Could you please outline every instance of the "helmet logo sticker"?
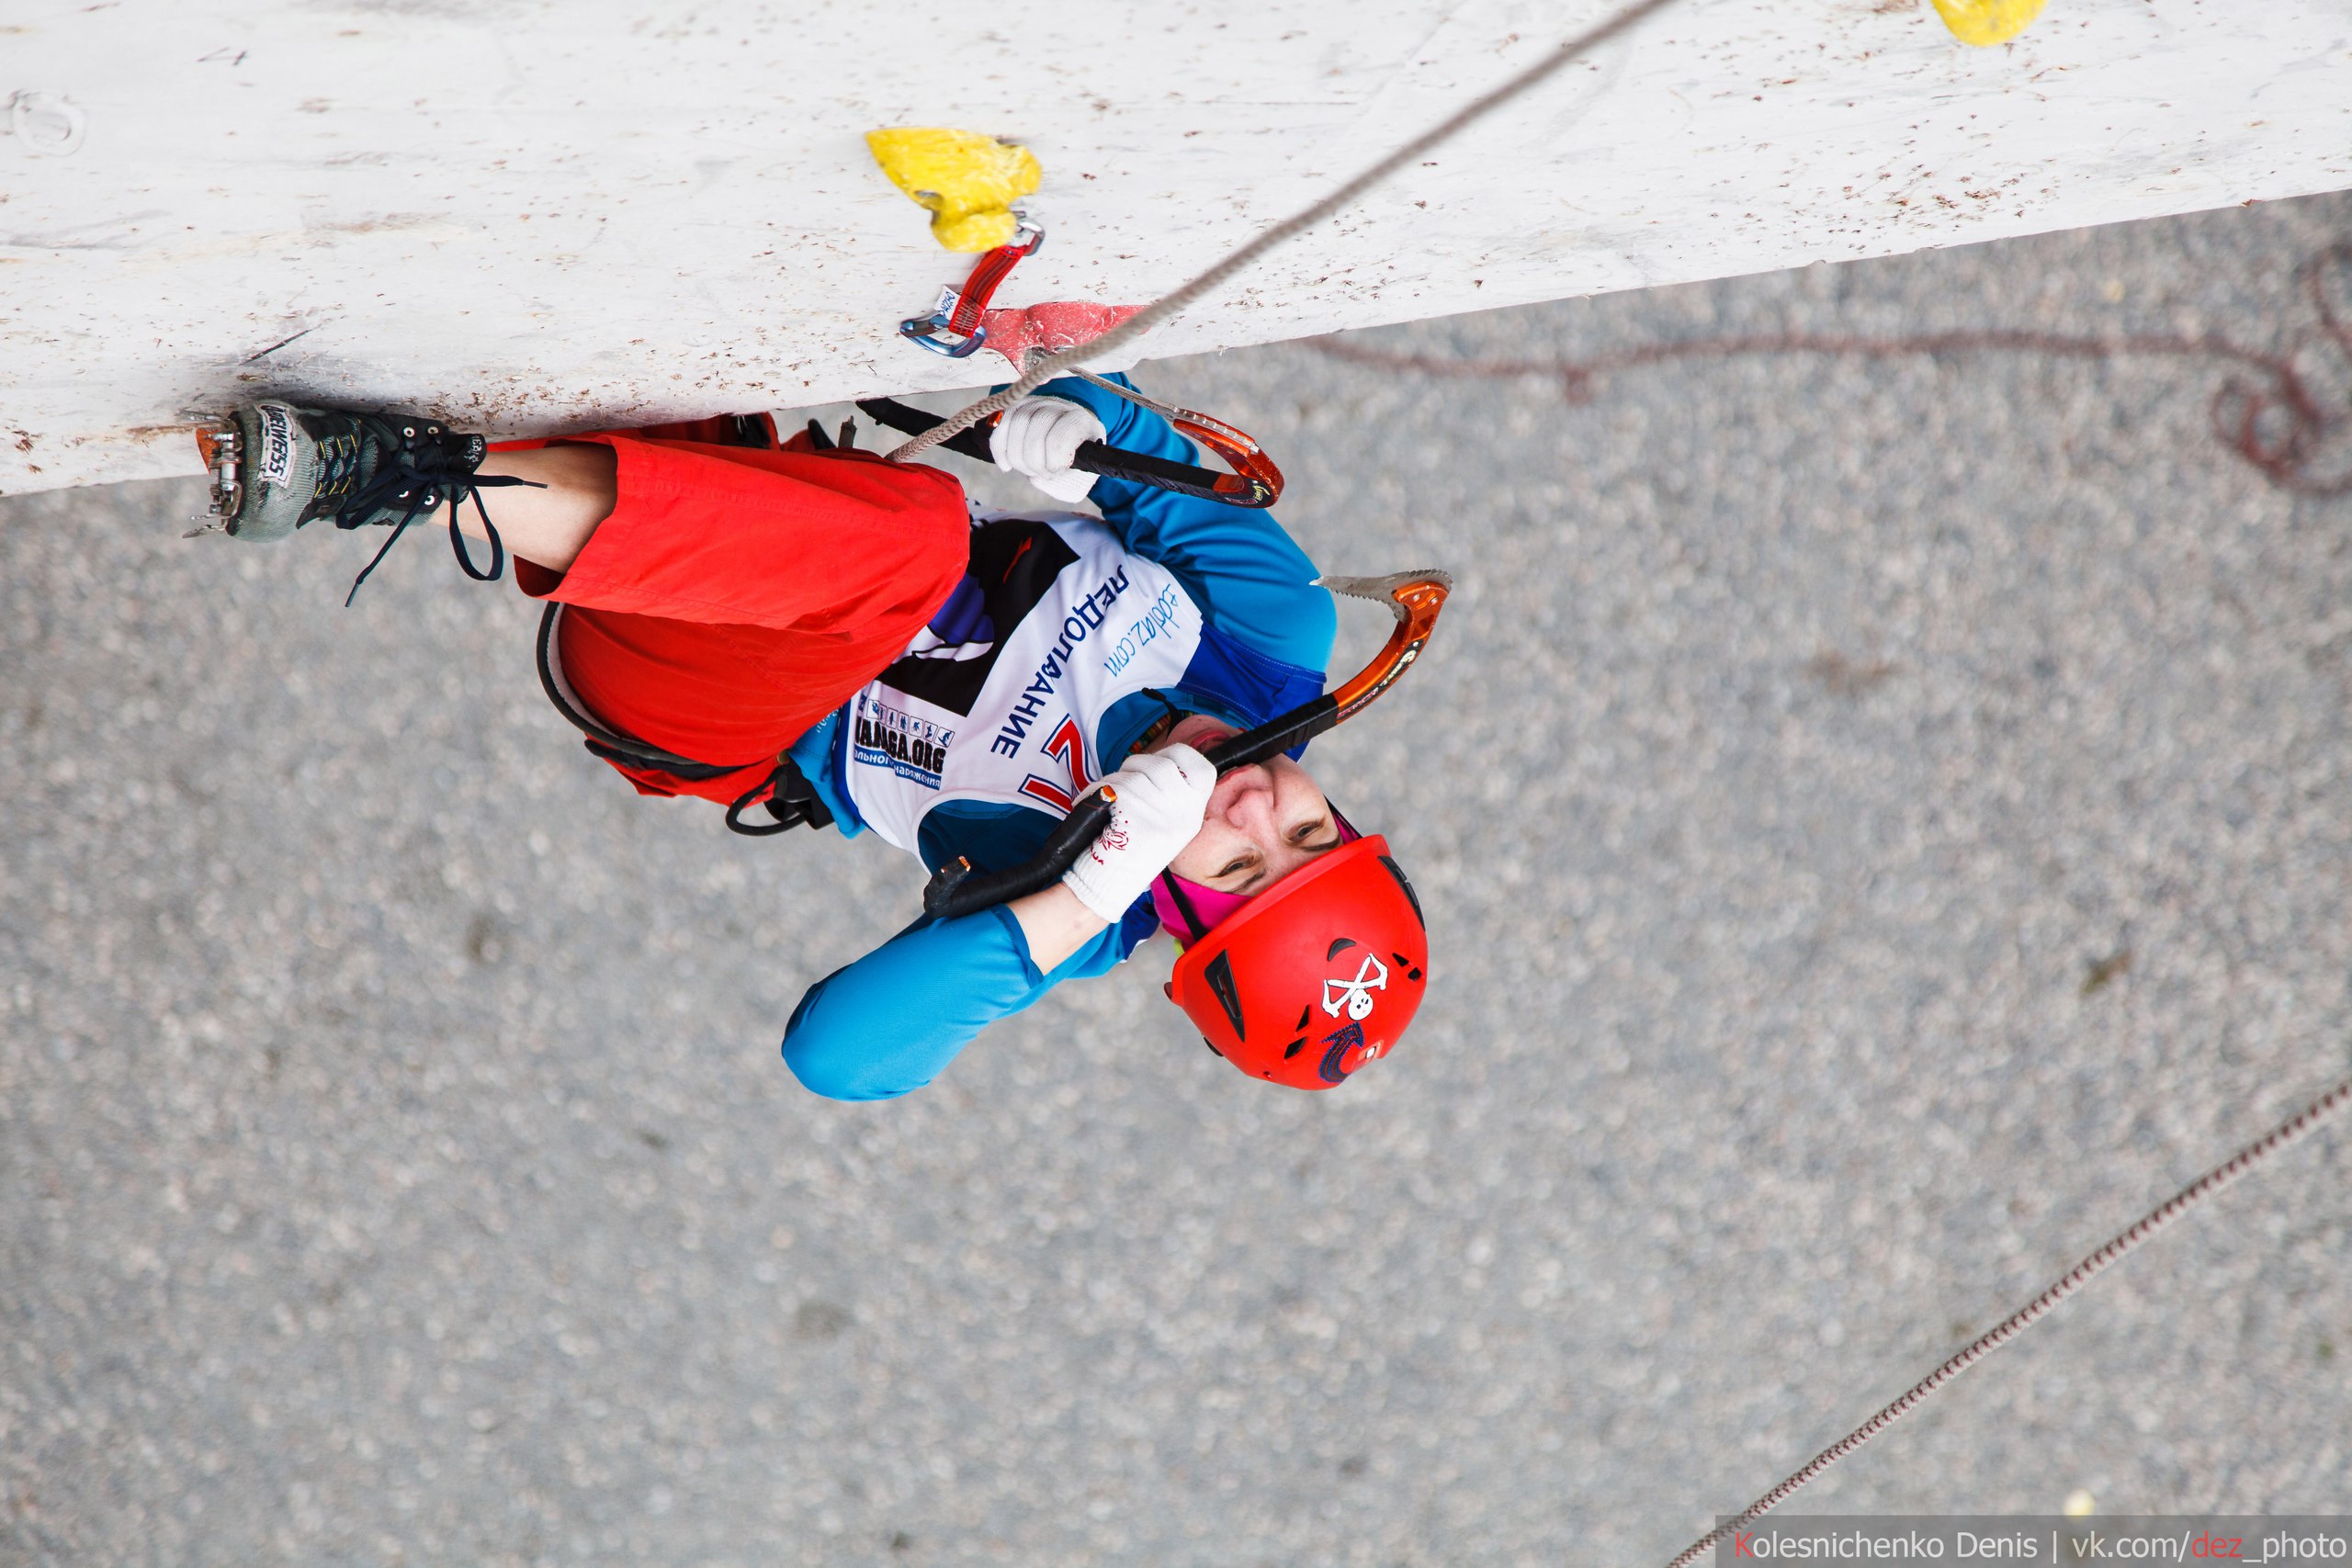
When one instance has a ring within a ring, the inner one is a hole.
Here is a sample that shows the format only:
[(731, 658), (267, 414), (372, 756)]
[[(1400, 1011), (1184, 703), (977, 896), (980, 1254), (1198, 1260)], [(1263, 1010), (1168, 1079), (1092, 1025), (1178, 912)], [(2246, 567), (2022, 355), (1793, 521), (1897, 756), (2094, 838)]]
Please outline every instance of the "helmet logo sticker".
[(1353, 980), (1328, 979), (1324, 982), (1322, 1008), (1332, 1018), (1340, 1017), (1343, 1007), (1348, 1017), (1360, 1022), (1371, 1014), (1374, 1005), (1371, 991), (1386, 989), (1389, 970), (1374, 954), (1367, 953)]
[(1317, 1076), (1327, 1084), (1338, 1085), (1363, 1065), (1380, 1055), (1381, 1047), (1367, 1041), (1360, 1023), (1351, 1022), (1325, 1037), (1327, 1048), (1317, 1066)]

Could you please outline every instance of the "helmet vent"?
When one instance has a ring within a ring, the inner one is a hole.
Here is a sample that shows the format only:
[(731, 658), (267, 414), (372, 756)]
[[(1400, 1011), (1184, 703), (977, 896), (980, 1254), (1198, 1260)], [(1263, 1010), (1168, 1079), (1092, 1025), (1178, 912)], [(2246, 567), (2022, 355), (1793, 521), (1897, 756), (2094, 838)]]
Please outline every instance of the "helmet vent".
[(1426, 930), (1426, 921), (1415, 890), (1395, 860), (1388, 855), (1383, 854), (1377, 857), (1381, 863), (1395, 878), (1406, 895), (1413, 908), (1417, 921)]
[(1283, 1051), (1283, 1057), (1285, 1061), (1295, 1058), (1306, 1044), (1306, 1037), (1303, 1035), (1289, 1043)]
[(1295, 1026), (1295, 1031), (1303, 1032), (1306, 1030), (1311, 1017), (1313, 1005), (1311, 1002), (1303, 1008), (1299, 1020)]
[(1332, 942), (1327, 953), (1327, 962), (1337, 957), (1342, 952), (1358, 944), (1351, 939), (1341, 937)]
[(1246, 1023), (1237, 985), (1232, 973), (1229, 953), (1220, 953), (1204, 968), (1204, 976), (1225, 1012), (1238, 1040), (1246, 1039)]

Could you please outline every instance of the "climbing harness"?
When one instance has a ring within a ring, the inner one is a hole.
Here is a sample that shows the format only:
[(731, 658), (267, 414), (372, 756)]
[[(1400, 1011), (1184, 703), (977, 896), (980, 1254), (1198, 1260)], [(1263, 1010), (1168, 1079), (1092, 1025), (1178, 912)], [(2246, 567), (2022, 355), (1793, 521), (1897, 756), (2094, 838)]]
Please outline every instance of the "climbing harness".
[(2338, 1083), (2296, 1114), (2167, 1199), (2087, 1257), (2024, 1307), (1941, 1364), (1935, 1371), (1726, 1522), (1697, 1540), (1674, 1559), (1668, 1568), (1686, 1568), (1739, 1528), (1767, 1513), (1931, 1396), (1938, 1390), (2023, 1330), (2166, 1225), (2286, 1146), (2305, 1136), (2352, 1102), (2352, 1078)]
[(988, 336), (982, 319), (994, 294), (1019, 261), (1037, 252), (1046, 234), (1041, 225), (1016, 211), (1017, 225), (1013, 240), (981, 255), (961, 288), (945, 286), (929, 315), (903, 320), (897, 330), (917, 346), (951, 358), (966, 358), (983, 345)]
[[(626, 767), (660, 772), (684, 783), (699, 783), (742, 772), (749, 764), (716, 764), (684, 757), (624, 733), (595, 716), (564, 678), (560, 658), (559, 625), (565, 604), (550, 600), (542, 615), (537, 642), (537, 666), (544, 692), (559, 713), (584, 734), (583, 745), (593, 755)], [(729, 806), (724, 818), (729, 830), (749, 837), (770, 836), (804, 824), (821, 829), (835, 819), (788, 752), (780, 754), (767, 775)], [(754, 824), (744, 820), (744, 811), (763, 805), (773, 821)]]
[[(541, 618), (535, 654), (543, 689), (557, 712), (583, 733), (583, 745), (593, 755), (624, 767), (661, 773), (682, 783), (701, 783), (743, 772), (751, 763), (718, 764), (685, 757), (630, 736), (597, 717), (564, 678), (560, 656), (560, 620), (566, 606), (560, 601), (548, 601)], [(788, 753), (780, 754), (765, 777), (729, 804), (724, 819), (729, 830), (748, 837), (772, 836), (805, 823), (817, 829), (831, 825), (835, 818)], [(776, 451), (784, 446), (772, 415), (723, 415), (641, 427), (635, 434), (650, 438)], [(854, 447), (854, 421), (844, 421), (836, 434), (829, 434), (813, 418), (808, 422), (805, 438), (810, 450), (822, 451)], [(772, 822), (747, 823), (743, 814), (755, 806), (764, 806)]]

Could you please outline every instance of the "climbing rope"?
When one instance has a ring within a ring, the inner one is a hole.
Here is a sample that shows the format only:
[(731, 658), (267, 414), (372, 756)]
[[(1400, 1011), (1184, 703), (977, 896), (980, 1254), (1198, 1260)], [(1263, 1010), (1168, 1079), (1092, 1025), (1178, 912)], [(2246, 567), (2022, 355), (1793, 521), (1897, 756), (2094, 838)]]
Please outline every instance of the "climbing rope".
[[(2336, 243), (2303, 260), (2295, 276), (2316, 319), (2274, 350), (2254, 349), (2215, 333), (2075, 335), (2028, 329), (1973, 329), (1917, 334), (1747, 333), (1648, 344), (1576, 358), (1454, 357), (1376, 349), (1332, 336), (1310, 340), (1310, 346), (1331, 357), (1369, 367), (1449, 378), (1540, 378), (1556, 382), (1566, 401), (1581, 406), (1594, 400), (1596, 380), (1610, 375), (1678, 361), (1792, 355), (1871, 359), (1984, 352), (2014, 352), (2095, 361), (2143, 356), (2200, 359), (2232, 367), (2212, 398), (2210, 413), (2217, 438), (2283, 491), (2324, 498), (2352, 491), (2352, 466), (2346, 465), (2343, 437), (2352, 427), (2352, 411), (2318, 389), (2342, 385), (2342, 368), (2352, 366), (2352, 325), (2345, 300), (2352, 300), (2352, 243)], [(2296, 362), (2312, 350), (2341, 355), (2341, 365), (2313, 379)]]
[(2352, 1078), (2335, 1086), (2294, 1116), (2196, 1179), (2086, 1258), (2023, 1308), (1941, 1364), (1934, 1371), (1725, 1523), (1692, 1542), (1668, 1567), (1686, 1568), (1734, 1531), (1767, 1513), (1924, 1402), (1938, 1390), (2017, 1335), (2167, 1224), (2282, 1148), (2301, 1138), (2352, 1102)]
[[(1451, 375), (1544, 374), (1557, 376), (1576, 399), (1595, 373), (1676, 357), (1767, 352), (1898, 354), (2008, 347), (2094, 357), (2130, 353), (2214, 355), (2261, 370), (2272, 379), (2270, 393), (2233, 381), (2216, 400), (2216, 421), (2247, 457), (2283, 485), (2330, 493), (2342, 487), (2297, 484), (2312, 442), (2339, 423), (2320, 411), (2286, 355), (2265, 355), (2213, 338), (2067, 339), (2045, 333), (1986, 332), (1880, 341), (1792, 334), (1656, 346), (1577, 364), (1436, 361), (1321, 344), (1339, 357)], [(1340, 210), (1387, 176), (1672, 2), (1639, 0), (1409, 141), (1297, 214), (1262, 232), (1182, 286), (1096, 338), (1057, 353), (1031, 353), (1027, 368), (1008, 388), (974, 402), (888, 453), (891, 461), (909, 461), (1016, 402), (1045, 382), (1130, 343), (1298, 234)], [(1733, 1517), (1687, 1547), (1668, 1568), (1686, 1568), (1734, 1531), (1773, 1509), (2183, 1214), (2352, 1103), (2349, 1078), (2165, 1201), (2083, 1260), (2023, 1308), (1954, 1355), (1899, 1397)], [(2257, 423), (2273, 405), (2285, 407), (2290, 428), (2283, 442), (2261, 438)], [(2324, 331), (2340, 345), (2352, 343), (2315, 281), (2308, 284), (2321, 306)], [(2223, 417), (2223, 400), (2234, 400), (2235, 421)]]
[(1295, 215), (1265, 231), (1188, 282), (1097, 338), (1035, 359), (1012, 385), (961, 410), (942, 423), (915, 436), (887, 455), (891, 461), (905, 462), (1020, 400), (1039, 386), (1086, 359), (1097, 358), (1135, 339), (1227, 281), (1270, 252), (1337, 212), (1393, 173), (1431, 151), (1485, 116), (1544, 83), (1567, 64), (1612, 39), (1668, 5), (1672, 0), (1642, 0), (1559, 46), (1549, 55), (1409, 141)]

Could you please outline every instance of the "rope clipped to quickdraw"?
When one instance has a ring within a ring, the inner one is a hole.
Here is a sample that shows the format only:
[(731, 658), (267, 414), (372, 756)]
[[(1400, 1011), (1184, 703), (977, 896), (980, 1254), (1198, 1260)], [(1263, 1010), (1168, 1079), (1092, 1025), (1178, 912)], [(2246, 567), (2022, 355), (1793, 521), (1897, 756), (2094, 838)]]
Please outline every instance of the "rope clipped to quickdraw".
[(1674, 1559), (1668, 1568), (1686, 1568), (1739, 1528), (1766, 1514), (1931, 1396), (1937, 1391), (2017, 1335), (2166, 1225), (2281, 1149), (2305, 1136), (2352, 1102), (2352, 1078), (2333, 1087), (2290, 1119), (2190, 1183), (2081, 1261), (2030, 1303), (1941, 1364), (1934, 1371), (1726, 1522), (1699, 1539)]
[(1564, 43), (1545, 57), (1399, 148), (1296, 214), (1265, 231), (1182, 286), (1094, 339), (1038, 358), (1006, 389), (974, 402), (888, 454), (888, 459), (903, 463), (1019, 401), (1046, 381), (1071, 371), (1083, 361), (1102, 356), (1137, 338), (1288, 241), (1337, 212), (1397, 170), (1417, 160), (1498, 108), (1538, 86), (1574, 61), (1611, 40), (1674, 1), (1641, 0)]

